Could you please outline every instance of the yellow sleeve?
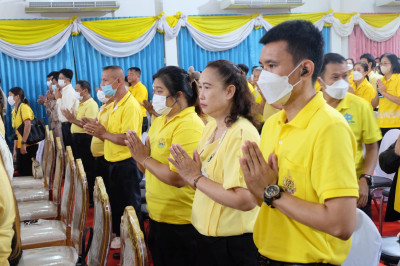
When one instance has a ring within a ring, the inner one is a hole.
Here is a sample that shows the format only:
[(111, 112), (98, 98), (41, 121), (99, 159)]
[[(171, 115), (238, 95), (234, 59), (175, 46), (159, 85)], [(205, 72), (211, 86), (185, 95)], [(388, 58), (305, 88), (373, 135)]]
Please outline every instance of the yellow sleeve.
[(361, 117), (363, 118), (362, 123), (363, 121), (362, 134), (362, 142), (366, 144), (371, 144), (377, 142), (382, 139), (382, 136), (381, 131), (378, 125), (377, 120), (373, 111), (370, 104), (369, 104), (364, 108), (363, 109), (363, 113)]
[(22, 114), (23, 121), (27, 120), (28, 119), (33, 120), (34, 118), (33, 112), (31, 108), (26, 104), (22, 104), (21, 106), (21, 110), (19, 111), (22, 113), (18, 115), (21, 115)]
[(136, 93), (135, 97), (139, 103), (140, 104), (142, 105), (144, 100), (148, 100), (148, 92), (146, 87), (145, 87), (142, 83), (140, 87), (139, 87), (137, 92)]
[[(193, 155), (193, 151), (196, 149), (202, 134), (204, 128), (204, 124), (200, 121), (197, 123), (193, 123), (190, 121), (185, 121), (174, 131), (171, 142), (171, 146), (179, 143), (182, 147), (188, 154), (192, 159)], [(169, 161), (169, 166), (171, 171), (177, 172), (176, 168)], [(171, 154), (169, 154), (169, 158), (173, 158)]]

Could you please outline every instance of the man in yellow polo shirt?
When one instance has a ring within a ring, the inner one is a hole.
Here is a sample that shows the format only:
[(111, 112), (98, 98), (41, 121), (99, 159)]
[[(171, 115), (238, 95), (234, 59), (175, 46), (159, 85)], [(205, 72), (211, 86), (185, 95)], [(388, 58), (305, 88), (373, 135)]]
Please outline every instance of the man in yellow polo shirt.
[[(378, 157), (378, 142), (382, 137), (381, 132), (371, 106), (367, 101), (351, 93), (347, 93), (348, 87), (348, 73), (345, 59), (341, 55), (334, 53), (327, 53), (324, 57), (320, 75), (320, 82), (324, 97), (328, 104), (340, 112), (344, 117), (348, 123), (354, 134), (357, 142), (356, 167), (357, 176), (359, 177), (359, 198), (357, 204), (365, 213), (371, 217), (371, 200), (369, 190), (372, 180), (372, 175), (375, 168)], [(365, 154), (363, 159), (363, 144), (365, 147)], [(343, 93), (337, 93), (341, 88)], [(342, 84), (341, 86), (337, 85), (333, 86), (334, 84)], [(336, 89), (332, 90), (334, 86)]]
[(141, 106), (142, 116), (143, 116), (142, 133), (147, 131), (148, 127), (148, 122), (147, 118), (146, 109), (143, 105), (143, 101), (148, 99), (148, 91), (146, 87), (142, 84), (140, 80), (141, 72), (140, 68), (136, 67), (132, 67), (128, 69), (128, 81), (131, 85), (129, 88), (130, 93), (134, 96)]
[(81, 159), (84, 167), (88, 183), (89, 197), (89, 203), (90, 207), (93, 207), (93, 190), (96, 176), (95, 167), (95, 160), (91, 153), (90, 146), (92, 140), (92, 136), (87, 134), (83, 127), (82, 117), (93, 119), (96, 118), (98, 111), (98, 103), (92, 98), (90, 93), (91, 89), (90, 82), (83, 80), (79, 80), (76, 85), (75, 90), (75, 96), (79, 103), (76, 116), (73, 113), (66, 109), (62, 110), (62, 113), (68, 121), (68, 122), (72, 124), (71, 128), (72, 140), (72, 148), (75, 159)]
[(143, 222), (141, 212), (141, 205), (140, 182), (141, 180), (135, 160), (131, 156), (129, 149), (125, 144), (127, 130), (134, 130), (141, 137), (142, 121), (142, 113), (138, 102), (125, 87), (124, 82), (125, 78), (123, 70), (118, 66), (105, 66), (103, 70), (101, 86), (102, 90), (106, 96), (114, 96), (111, 113), (109, 113), (108, 121), (106, 126), (101, 125), (97, 120), (85, 124), (84, 129), (90, 134), (100, 139), (104, 140), (104, 157), (108, 164), (108, 172), (110, 180), (110, 189), (109, 194), (112, 213), (112, 217), (113, 231), (117, 236), (114, 241), (116, 243), (115, 247), (118, 247), (120, 231), (120, 221), (126, 206), (132, 206), (134, 207), (143, 231)]
[(353, 134), (344, 117), (325, 102), (322, 93), (316, 93), (314, 86), (322, 62), (323, 50), (323, 38), (318, 29), (309, 21), (295, 20), (282, 23), (268, 31), (260, 41), (264, 46), (261, 52), (260, 61), (264, 69), (260, 76), (258, 84), (268, 103), (279, 103), (283, 105), (283, 110), (269, 118), (264, 125), (261, 137), (260, 148), (254, 142), (248, 142), (242, 147), (243, 157), (240, 161), (247, 186), (261, 207), (254, 229), (254, 240), (260, 254), (259, 259), (260, 265), (293, 265), (313, 263), (322, 263), (340, 265), (347, 258), (351, 245), (350, 238), (356, 226), (356, 206), (358, 194), (358, 188), (355, 167), (356, 142)]

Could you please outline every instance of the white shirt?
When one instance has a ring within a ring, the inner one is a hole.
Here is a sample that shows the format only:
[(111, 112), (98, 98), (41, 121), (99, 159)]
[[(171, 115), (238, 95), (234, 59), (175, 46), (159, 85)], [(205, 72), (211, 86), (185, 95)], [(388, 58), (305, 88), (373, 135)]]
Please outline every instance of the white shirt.
[(68, 121), (62, 113), (61, 110), (66, 109), (75, 114), (77, 110), (79, 103), (78, 99), (75, 96), (75, 90), (71, 84), (70, 84), (66, 86), (61, 90), (62, 97), (63, 98), (57, 99), (57, 110), (59, 119), (61, 123), (65, 122), (69, 122)]

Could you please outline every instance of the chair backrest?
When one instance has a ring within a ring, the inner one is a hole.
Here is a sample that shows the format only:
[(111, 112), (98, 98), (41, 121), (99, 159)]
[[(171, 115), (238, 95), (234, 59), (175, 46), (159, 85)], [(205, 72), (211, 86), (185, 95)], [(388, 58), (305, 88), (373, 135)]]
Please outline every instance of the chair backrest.
[(51, 189), (55, 163), (55, 143), (52, 131), (49, 131), (48, 149), (47, 160), (46, 165), (44, 169), (44, 177), (45, 187)]
[(70, 229), (72, 204), (73, 198), (72, 199), (73, 193), (75, 176), (77, 172), (72, 151), (70, 146), (67, 146), (66, 149), (67, 153), (67, 157), (65, 169), (64, 189), (62, 194), (61, 205), (60, 220), (66, 224), (67, 228), (67, 244), (71, 244), (68, 242), (70, 239)]
[(135, 211), (132, 206), (126, 206), (121, 222), (121, 248), (120, 265), (123, 266), (145, 266), (149, 265), (146, 246), (143, 234), (140, 228), (139, 222)]
[[(398, 138), (400, 133), (400, 129), (391, 129), (386, 133), (382, 139), (379, 149), (379, 154), (380, 154), (388, 149), (390, 145), (392, 145)], [(380, 176), (388, 178), (392, 180), (393, 180), (395, 173), (391, 174), (388, 174), (384, 172), (381, 168), (379, 164), (379, 160), (378, 160), (374, 173), (375, 176)]]
[(87, 261), (88, 265), (93, 265), (104, 266), (107, 264), (107, 260), (111, 238), (111, 209), (109, 200), (104, 183), (102, 177), (97, 177), (95, 183), (93, 196), (94, 200), (94, 234)]
[(60, 137), (56, 137), (56, 148), (57, 146), (56, 160), (54, 177), (53, 186), (53, 201), (58, 204), (57, 205), (57, 218), (60, 219), (61, 207), (61, 187), (62, 179), (64, 172), (64, 154), (63, 149), (61, 143)]
[(75, 197), (73, 210), (73, 214), (71, 225), (71, 238), (72, 244), (79, 253), (81, 253), (81, 243), (82, 235), (86, 221), (88, 206), (88, 186), (86, 176), (83, 165), (81, 159), (77, 159), (76, 162), (78, 173), (75, 177)]
[(357, 225), (355, 230), (352, 236), (352, 243), (350, 251), (345, 261), (341, 266), (348, 266), (371, 265), (378, 265), (380, 258), (382, 246), (382, 241), (381, 236), (375, 225), (372, 221), (364, 212), (357, 208)]

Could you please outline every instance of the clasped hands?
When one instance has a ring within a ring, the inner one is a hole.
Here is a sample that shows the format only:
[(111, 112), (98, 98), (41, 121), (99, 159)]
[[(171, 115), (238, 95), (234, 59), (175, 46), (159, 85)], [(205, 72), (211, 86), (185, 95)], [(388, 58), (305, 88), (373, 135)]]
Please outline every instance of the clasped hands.
[(104, 136), (107, 131), (106, 130), (104, 126), (99, 122), (97, 118), (95, 119), (88, 118), (86, 117), (82, 117), (81, 120), (81, 122), (83, 126), (83, 128), (87, 133), (88, 134), (98, 138), (104, 140)]

